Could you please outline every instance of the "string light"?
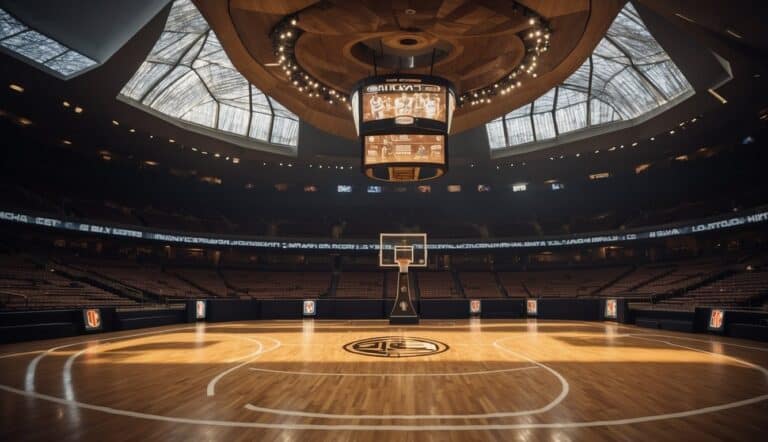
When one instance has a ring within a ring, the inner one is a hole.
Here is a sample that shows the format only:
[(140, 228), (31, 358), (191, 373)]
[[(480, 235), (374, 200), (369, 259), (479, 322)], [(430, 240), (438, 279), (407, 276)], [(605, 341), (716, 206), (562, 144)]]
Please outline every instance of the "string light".
[[(277, 58), (279, 67), (283, 70), (287, 80), (301, 93), (306, 93), (308, 98), (321, 98), (330, 105), (346, 104), (347, 98), (344, 93), (336, 90), (330, 86), (323, 84), (305, 71), (301, 69), (295, 56), (295, 44), (303, 31), (297, 27), (298, 17), (294, 15), (286, 17), (275, 26), (271, 34), (273, 45), (274, 53)], [(344, 106), (350, 111), (352, 106)]]
[(538, 57), (549, 49), (551, 31), (544, 19), (525, 7), (524, 15), (536, 15), (527, 21), (529, 28), (521, 34), (525, 49), (525, 54), (521, 63), (512, 71), (490, 86), (466, 92), (458, 98), (458, 107), (468, 103), (472, 106), (491, 103), (489, 96), (506, 95), (522, 85), (518, 77), (523, 75), (527, 75), (533, 78), (537, 78)]

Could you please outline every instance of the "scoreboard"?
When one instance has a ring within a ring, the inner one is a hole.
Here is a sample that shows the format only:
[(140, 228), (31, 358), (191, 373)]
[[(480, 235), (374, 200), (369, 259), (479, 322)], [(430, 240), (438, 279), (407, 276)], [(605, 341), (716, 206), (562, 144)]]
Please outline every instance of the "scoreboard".
[(446, 80), (438, 77), (419, 75), (392, 75), (367, 78), (357, 85), (351, 99), (356, 129), (362, 141), (362, 160), (364, 173), (371, 178), (387, 181), (420, 181), (441, 176), (447, 169), (447, 148), (446, 137), (450, 130), (455, 103), (455, 94), (452, 84)]

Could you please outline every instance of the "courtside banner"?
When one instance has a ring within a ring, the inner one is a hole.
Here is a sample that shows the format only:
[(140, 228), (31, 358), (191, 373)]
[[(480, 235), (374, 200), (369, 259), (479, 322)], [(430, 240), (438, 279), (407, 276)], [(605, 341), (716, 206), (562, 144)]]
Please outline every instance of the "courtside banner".
[(204, 320), (206, 317), (206, 301), (202, 300), (197, 300), (195, 303), (195, 318), (199, 320)]
[(316, 312), (316, 302), (313, 300), (304, 300), (303, 303), (303, 316), (315, 316)]
[(609, 319), (617, 319), (617, 299), (606, 299), (605, 302), (604, 318)]
[[(307, 238), (292, 238), (240, 237), (227, 235), (215, 236), (200, 236), (191, 233), (153, 230), (138, 226), (119, 226), (78, 221), (11, 211), (0, 211), (0, 221), (123, 238), (130, 238), (180, 244), (211, 246), (225, 246), (263, 249), (341, 251), (378, 251), (379, 246), (378, 242), (364, 241), (331, 241)], [(428, 245), (428, 250), (483, 250), (568, 247), (590, 244), (608, 244), (649, 239), (672, 237), (726, 229), (768, 222), (768, 205), (737, 214), (730, 213), (693, 222), (687, 222), (622, 231), (606, 232), (591, 235), (547, 236), (537, 238), (501, 239), (489, 241), (437, 240)]]
[(101, 310), (97, 308), (93, 308), (89, 309), (84, 309), (83, 312), (84, 327), (86, 331), (98, 331), (102, 330), (102, 319)]
[(708, 331), (719, 332), (725, 331), (724, 330), (725, 310), (721, 309), (710, 309), (710, 316), (708, 324)]
[(528, 316), (537, 316), (537, 300), (535, 299), (528, 299), (526, 302), (526, 311)]
[(472, 315), (477, 315), (481, 313), (481, 300), (477, 299), (473, 299), (469, 301), (470, 313)]

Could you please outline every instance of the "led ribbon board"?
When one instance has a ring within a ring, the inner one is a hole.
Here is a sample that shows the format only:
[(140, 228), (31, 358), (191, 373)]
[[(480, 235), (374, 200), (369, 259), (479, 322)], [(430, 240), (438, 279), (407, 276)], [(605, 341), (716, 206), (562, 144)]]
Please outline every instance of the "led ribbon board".
[[(359, 240), (298, 239), (293, 240), (281, 238), (226, 235), (209, 235), (199, 236), (188, 232), (156, 230), (142, 226), (129, 226), (84, 222), (70, 218), (60, 218), (0, 210), (0, 221), (51, 229), (101, 235), (109, 237), (134, 239), (186, 245), (248, 248), (270, 250), (341, 251), (376, 251), (379, 247), (378, 242)], [(438, 239), (427, 245), (430, 251), (454, 251), (458, 250), (479, 251), (513, 249), (575, 247), (589, 245), (623, 243), (650, 239), (674, 237), (729, 229), (745, 226), (768, 223), (768, 205), (740, 212), (736, 217), (732, 212), (700, 220), (609, 232), (602, 232), (598, 235), (586, 234), (521, 238), (502, 238), (491, 240)]]
[(447, 135), (450, 130), (455, 103), (455, 94), (452, 84), (446, 80), (438, 77), (419, 75), (393, 75), (367, 78), (358, 84), (352, 96), (353, 114), (355, 125), (362, 142), (362, 168), (367, 177), (387, 181), (421, 181), (442, 176), (447, 168)]

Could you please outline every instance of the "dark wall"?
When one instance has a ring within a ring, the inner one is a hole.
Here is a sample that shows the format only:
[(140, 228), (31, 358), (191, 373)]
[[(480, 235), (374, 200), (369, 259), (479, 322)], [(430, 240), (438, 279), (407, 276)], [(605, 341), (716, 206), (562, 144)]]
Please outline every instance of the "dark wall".
[[(102, 330), (89, 332), (84, 329), (83, 309), (16, 312), (0, 312), (0, 343), (46, 339), (185, 323), (194, 321), (194, 302), (188, 302), (186, 309), (143, 310), (118, 312), (113, 308), (102, 308)], [(207, 300), (207, 322), (284, 319), (302, 319), (303, 300), (215, 300)], [(649, 310), (628, 310), (623, 300), (619, 300), (617, 321), (622, 322), (634, 316), (634, 323), (639, 326), (674, 331), (714, 333), (706, 329), (710, 308), (699, 308), (696, 312)], [(311, 319), (386, 319), (393, 304), (392, 300), (372, 299), (322, 299), (316, 301), (316, 315)], [(603, 320), (605, 299), (538, 299), (538, 319), (551, 319), (593, 321)], [(724, 328), (721, 334), (735, 337), (768, 341), (768, 313), (755, 311), (726, 311)], [(417, 303), (422, 319), (463, 319), (469, 317), (469, 299), (423, 300)], [(523, 299), (482, 299), (482, 318), (524, 318), (525, 306)]]

